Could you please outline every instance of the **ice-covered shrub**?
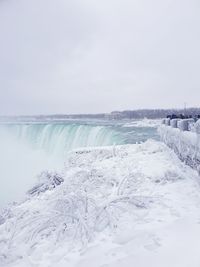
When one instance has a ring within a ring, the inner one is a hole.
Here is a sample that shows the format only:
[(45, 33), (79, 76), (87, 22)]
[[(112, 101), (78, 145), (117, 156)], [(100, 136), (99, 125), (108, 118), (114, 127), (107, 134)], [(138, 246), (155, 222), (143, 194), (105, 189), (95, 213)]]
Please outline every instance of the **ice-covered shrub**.
[(195, 133), (196, 132), (182, 131), (178, 129), (175, 129), (171, 127), (161, 126), (158, 131), (161, 137), (162, 141), (164, 141), (169, 147), (173, 149), (180, 159), (190, 166), (197, 169), (200, 164), (200, 135)]
[(39, 183), (36, 185), (31, 189), (27, 192), (30, 195), (37, 195), (48, 190), (51, 190), (62, 183), (63, 183), (64, 179), (63, 179), (62, 175), (59, 174), (55, 172), (51, 172), (45, 171), (41, 173), (38, 178), (39, 178)]

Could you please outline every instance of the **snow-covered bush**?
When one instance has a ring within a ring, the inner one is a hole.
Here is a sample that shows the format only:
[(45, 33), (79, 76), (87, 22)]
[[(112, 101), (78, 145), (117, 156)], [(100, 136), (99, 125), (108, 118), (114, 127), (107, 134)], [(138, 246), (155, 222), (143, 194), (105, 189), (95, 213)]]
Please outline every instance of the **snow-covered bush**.
[[(180, 159), (190, 166), (197, 169), (200, 164), (200, 135), (190, 131), (180, 131), (182, 130), (171, 128), (173, 127), (160, 126), (158, 130), (162, 140), (163, 141), (171, 148), (176, 152)], [(186, 126), (182, 124), (183, 128)]]
[(62, 175), (59, 174), (55, 172), (54, 172), (45, 171), (41, 173), (38, 178), (39, 178), (39, 183), (37, 184), (31, 189), (27, 192), (30, 195), (37, 195), (48, 190), (51, 190), (62, 183), (63, 183), (64, 179), (63, 179)]

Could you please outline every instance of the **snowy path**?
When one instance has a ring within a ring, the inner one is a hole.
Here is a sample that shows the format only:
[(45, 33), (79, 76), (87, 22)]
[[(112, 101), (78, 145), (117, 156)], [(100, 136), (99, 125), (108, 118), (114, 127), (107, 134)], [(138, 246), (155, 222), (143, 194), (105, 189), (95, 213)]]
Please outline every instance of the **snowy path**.
[(9, 208), (3, 211), (0, 220), (0, 266), (31, 267), (114, 267), (191, 267), (200, 267), (200, 191), (199, 178), (196, 172), (180, 162), (176, 155), (162, 143), (150, 140), (142, 144), (78, 150), (69, 154), (63, 174), (64, 182), (52, 190), (48, 190), (38, 195), (28, 197), (24, 203)]

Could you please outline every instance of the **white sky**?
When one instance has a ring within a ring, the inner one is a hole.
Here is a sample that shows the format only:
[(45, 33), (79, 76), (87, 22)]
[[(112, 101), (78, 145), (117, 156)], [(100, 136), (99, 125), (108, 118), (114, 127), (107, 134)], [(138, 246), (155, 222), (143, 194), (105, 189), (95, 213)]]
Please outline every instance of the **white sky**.
[(190, 106), (200, 106), (200, 0), (194, 0), (106, 0), (0, 0), (0, 115), (64, 113), (89, 113), (108, 112), (115, 110), (146, 108), (160, 108), (183, 107), (184, 101)]

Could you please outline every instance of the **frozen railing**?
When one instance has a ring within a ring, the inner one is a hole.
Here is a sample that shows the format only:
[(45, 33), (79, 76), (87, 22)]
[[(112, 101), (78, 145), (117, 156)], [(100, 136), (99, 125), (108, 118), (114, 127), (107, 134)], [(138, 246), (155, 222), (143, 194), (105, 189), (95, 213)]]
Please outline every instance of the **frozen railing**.
[(162, 125), (159, 127), (158, 131), (161, 137), (161, 140), (165, 142), (168, 146), (174, 150), (180, 159), (190, 166), (198, 170), (200, 174), (200, 119), (196, 122), (192, 119), (171, 119), (167, 118), (162, 121)]

